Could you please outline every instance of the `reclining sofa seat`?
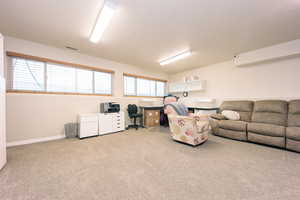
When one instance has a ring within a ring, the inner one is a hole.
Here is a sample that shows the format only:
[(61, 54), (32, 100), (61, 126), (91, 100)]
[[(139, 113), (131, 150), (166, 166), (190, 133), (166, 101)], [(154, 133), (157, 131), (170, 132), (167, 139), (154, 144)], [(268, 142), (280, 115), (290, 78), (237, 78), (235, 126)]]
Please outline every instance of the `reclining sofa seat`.
[(288, 119), (288, 126), (286, 129), (286, 147), (287, 149), (295, 151), (300, 152), (300, 100), (293, 100), (289, 102)]
[(284, 148), (285, 146), (285, 140), (287, 120), (288, 107), (288, 103), (286, 101), (278, 100), (264, 100), (262, 101), (257, 101), (254, 103), (254, 107), (252, 115), (252, 119), (250, 123), (249, 122), (247, 128), (248, 136), (248, 141)]
[(221, 136), (225, 137), (242, 141), (247, 141), (247, 123), (250, 122), (253, 108), (253, 101), (225, 101), (221, 104), (220, 108), (220, 112), (221, 112), (225, 110), (230, 110), (238, 112), (240, 116), (240, 120), (236, 121), (232, 120), (223, 120), (217, 121), (218, 125), (215, 131), (214, 130), (215, 135)]

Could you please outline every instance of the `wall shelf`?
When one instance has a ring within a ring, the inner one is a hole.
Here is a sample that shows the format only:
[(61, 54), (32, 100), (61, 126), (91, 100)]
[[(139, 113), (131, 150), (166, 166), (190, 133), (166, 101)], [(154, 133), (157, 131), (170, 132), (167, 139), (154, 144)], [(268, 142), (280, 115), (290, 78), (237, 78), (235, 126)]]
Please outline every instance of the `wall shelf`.
[(202, 80), (197, 80), (197, 81), (179, 82), (174, 82), (169, 83), (169, 92), (172, 93), (188, 92), (195, 91), (202, 91), (204, 90), (206, 81)]

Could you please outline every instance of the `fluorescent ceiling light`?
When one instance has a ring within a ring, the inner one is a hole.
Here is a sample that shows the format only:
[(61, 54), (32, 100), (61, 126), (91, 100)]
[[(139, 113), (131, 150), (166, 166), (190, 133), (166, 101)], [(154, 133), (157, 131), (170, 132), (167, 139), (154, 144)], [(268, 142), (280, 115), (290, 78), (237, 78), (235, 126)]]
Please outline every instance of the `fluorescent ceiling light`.
[(177, 56), (172, 56), (167, 58), (160, 61), (160, 64), (161, 66), (166, 65), (168, 64), (176, 61), (182, 59), (191, 55), (191, 51), (189, 50), (176, 55)]
[(105, 1), (103, 7), (98, 15), (96, 22), (90, 36), (90, 41), (94, 43), (95, 43), (99, 42), (102, 37), (105, 30), (113, 16), (116, 9), (116, 4), (110, 1)]

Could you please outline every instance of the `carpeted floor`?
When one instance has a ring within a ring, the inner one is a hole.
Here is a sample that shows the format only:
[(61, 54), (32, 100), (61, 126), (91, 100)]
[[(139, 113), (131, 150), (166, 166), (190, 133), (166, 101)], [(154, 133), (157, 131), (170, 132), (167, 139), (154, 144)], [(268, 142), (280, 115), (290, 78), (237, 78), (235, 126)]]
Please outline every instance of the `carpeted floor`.
[(210, 136), (209, 140), (196, 148), (172, 141), (168, 133), (168, 129), (163, 128), (151, 129), (131, 130), (126, 132), (81, 140), (75, 139), (67, 139), (43, 143), (8, 148), (8, 164), (0, 173), (0, 200), (8, 199), (15, 200), (23, 199), (50, 200), (62, 199), (67, 200), (88, 200), (92, 199), (103, 200), (142, 200), (146, 199), (157, 200), (163, 199), (172, 200), (190, 200), (197, 199), (210, 200), (214, 199), (219, 200), (293, 200), (300, 199), (300, 154), (259, 145), (235, 141), (214, 136)]

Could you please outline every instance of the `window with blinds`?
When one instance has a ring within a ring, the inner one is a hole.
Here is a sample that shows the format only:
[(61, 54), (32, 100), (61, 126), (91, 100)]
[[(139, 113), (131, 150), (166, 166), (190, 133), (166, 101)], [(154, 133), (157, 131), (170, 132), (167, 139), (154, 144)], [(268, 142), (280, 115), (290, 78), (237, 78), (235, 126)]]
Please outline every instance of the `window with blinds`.
[(153, 80), (144, 78), (142, 78), (131, 76), (124, 75), (124, 95), (131, 96), (142, 96), (157, 97), (161, 97), (165, 96), (165, 86), (166, 86), (164, 81)]
[(45, 63), (36, 61), (29, 60), (23, 59), (15, 58), (12, 60), (12, 64), (10, 72), (11, 76), (11, 80), (8, 85), (13, 89), (18, 90), (25, 90), (40, 91), (44, 91), (45, 89)]
[(165, 90), (166, 86), (165, 82), (163, 82), (157, 81), (156, 84), (156, 95), (159, 96), (165, 96)]
[(125, 76), (124, 77), (124, 94), (127, 95), (136, 95), (136, 79), (135, 77)]
[(94, 73), (95, 93), (98, 94), (110, 94), (112, 89), (112, 78), (110, 73), (100, 72), (96, 72)]
[(112, 74), (108, 72), (102, 72), (94, 70), (84, 69), (74, 67), (70, 66), (57, 64), (53, 63), (36, 61), (32, 60), (15, 57), (12, 57), (10, 66), (8, 72), (8, 90), (29, 91), (39, 92), (60, 93), (67, 93), (90, 94), (103, 94), (108, 95), (112, 94)]

